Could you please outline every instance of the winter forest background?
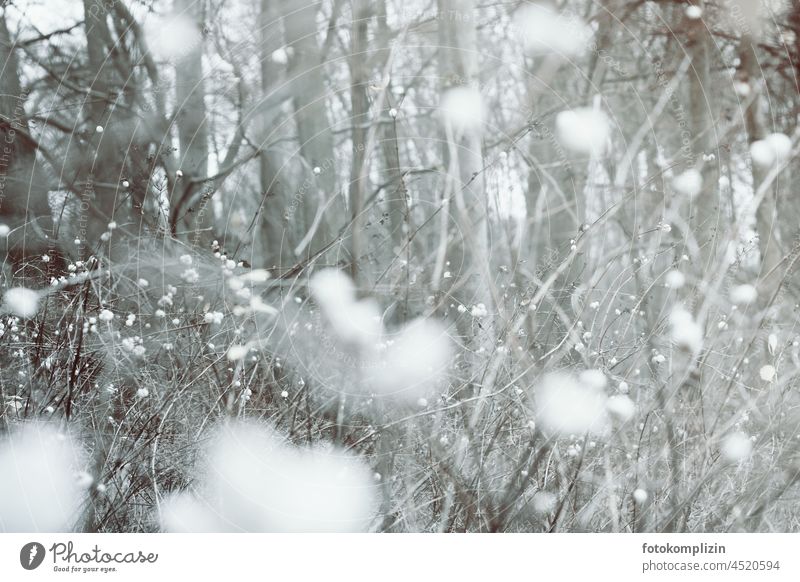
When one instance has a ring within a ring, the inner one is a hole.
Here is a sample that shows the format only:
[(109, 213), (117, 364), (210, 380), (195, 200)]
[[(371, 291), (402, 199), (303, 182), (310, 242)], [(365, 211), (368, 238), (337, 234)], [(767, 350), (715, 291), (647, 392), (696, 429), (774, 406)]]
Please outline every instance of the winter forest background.
[(800, 366), (800, 208), (796, 185), (800, 103), (800, 3), (780, 0), (564, 0), (556, 4), (507, 0), (4, 0), (0, 17), (0, 253), (3, 257), (0, 331), (0, 531), (111, 531), (668, 532), (800, 531), (800, 400), (797, 389)]

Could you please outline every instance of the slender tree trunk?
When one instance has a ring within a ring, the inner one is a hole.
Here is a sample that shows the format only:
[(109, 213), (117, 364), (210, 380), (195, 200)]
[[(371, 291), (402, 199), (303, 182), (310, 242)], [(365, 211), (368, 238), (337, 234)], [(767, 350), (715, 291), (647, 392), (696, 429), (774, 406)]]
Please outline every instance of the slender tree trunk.
[[(540, 315), (547, 314), (547, 322), (537, 322), (536, 341), (543, 349), (548, 350), (562, 339), (562, 334), (555, 331), (565, 329), (561, 315), (573, 316), (572, 298), (584, 277), (585, 254), (588, 249), (570, 259), (571, 248), (579, 233), (586, 214), (585, 190), (589, 171), (597, 162), (582, 155), (573, 155), (558, 146), (557, 138), (552, 131), (550, 120), (537, 120), (534, 113), (528, 152), (529, 165), (526, 193), (526, 245), (522, 250), (527, 270), (531, 270), (542, 281), (566, 260), (571, 261), (567, 269), (558, 277), (550, 291), (552, 301), (538, 310)], [(535, 70), (531, 69), (528, 88), (531, 101), (541, 99), (540, 89), (537, 85)]]
[[(85, 29), (90, 72), (94, 74), (91, 89), (97, 93), (108, 95), (113, 85), (113, 68), (108, 53), (111, 38), (108, 22), (109, 14), (105, 5), (96, 3), (91, 0), (84, 0)], [(103, 128), (112, 113), (107, 99), (98, 97), (87, 102), (88, 122)]]
[(301, 155), (305, 161), (301, 188), (295, 195), (300, 203), (297, 212), (291, 215), (291, 220), (302, 220), (304, 232), (311, 229), (319, 212), (325, 209), (310, 244), (305, 249), (303, 254), (308, 255), (319, 250), (336, 235), (344, 224), (346, 209), (344, 197), (335, 190), (337, 181), (333, 139), (326, 104), (326, 90), (323, 69), (324, 56), (321, 52), (318, 42), (316, 17), (320, 1), (307, 1), (296, 3), (284, 0), (284, 27), (287, 46), (291, 49), (288, 65), (288, 71), (294, 94), (293, 101)]
[(800, 3), (794, 2), (791, 10), (788, 16), (788, 21), (790, 29), (794, 32), (794, 44), (792, 53), (794, 57), (793, 61), (794, 73), (794, 83), (795, 89), (799, 95), (800, 93)]
[(18, 192), (20, 186), (19, 182), (31, 171), (35, 153), (33, 143), (26, 137), (29, 130), (24, 108), (26, 96), (21, 88), (15, 44), (8, 30), (4, 12), (0, 17), (0, 61), (3, 65), (0, 69), (0, 140), (3, 146), (0, 150), (0, 177), (2, 188), (0, 199), (0, 216), (14, 215), (24, 222), (29, 209), (33, 206), (39, 211), (47, 211), (46, 196), (43, 205), (38, 201), (25, 200), (22, 204)]
[(85, 109), (88, 138), (88, 147), (75, 148), (73, 155), (78, 159), (74, 178), (84, 183), (80, 193), (81, 209), (87, 204), (91, 206), (90, 215), (73, 221), (79, 224), (87, 224), (86, 229), (80, 237), (79, 254), (93, 254), (100, 243), (100, 238), (107, 229), (107, 225), (111, 220), (137, 231), (140, 225), (141, 209), (134, 209), (130, 195), (119, 187), (124, 171), (125, 152), (130, 146), (130, 133), (126, 129), (130, 116), (126, 109), (116, 104), (117, 90), (122, 84), (119, 69), (121, 65), (110, 49), (115, 43), (112, 38), (109, 20), (111, 16), (107, 5), (93, 0), (84, 0), (85, 31), (88, 59), (88, 74), (91, 81), (91, 95), (87, 96)]
[[(393, 103), (392, 82), (391, 78), (383, 80), (388, 82), (381, 114), (383, 117), (393, 120), (381, 125), (381, 145), (388, 185), (386, 192), (386, 201), (388, 210), (392, 244), (392, 258), (395, 250), (400, 250), (406, 241), (409, 219), (407, 198), (408, 194), (403, 174), (403, 169), (401, 164), (399, 143), (396, 118), (397, 111)], [(382, 64), (391, 58), (389, 43), (390, 31), (387, 22), (387, 13), (386, 0), (379, 0), (377, 6), (377, 21), (380, 62)]]
[[(766, 191), (766, 193), (756, 212), (756, 229), (758, 234), (761, 259), (761, 265), (758, 284), (760, 300), (765, 303), (769, 302), (780, 285), (782, 277), (779, 265), (782, 257), (781, 240), (778, 224), (776, 207), (778, 180)], [(755, 51), (753, 38), (747, 34), (743, 34), (738, 51), (741, 64), (741, 70), (750, 89), (750, 101), (745, 112), (745, 127), (749, 144), (764, 138), (767, 134), (761, 112), (762, 102), (761, 98), (760, 69)], [(753, 162), (752, 166), (753, 188), (754, 194), (759, 191), (768, 171)]]
[(0, 85), (4, 89), (0, 93), (0, 136), (4, 145), (3, 154), (0, 158), (0, 175), (7, 176), (13, 164), (18, 161), (29, 160), (34, 156), (34, 149), (30, 141), (21, 136), (16, 135), (17, 130), (28, 132), (28, 125), (24, 110), (25, 96), (22, 90), (19, 77), (15, 43), (8, 30), (4, 12), (0, 17), (0, 55), (3, 65), (0, 69)]
[[(287, 266), (292, 264), (290, 251), (293, 239), (285, 217), (287, 202), (285, 188), (280, 175), (280, 160), (272, 151), (262, 151), (259, 161), (259, 170), (261, 201), (261, 214), (259, 218), (259, 240), (261, 249), (252, 264), (264, 268), (274, 268), (280, 273)], [(273, 61), (272, 55), (282, 44), (282, 33), (279, 26), (279, 12), (272, 0), (261, 0), (259, 17), (261, 86), (262, 94), (267, 95), (273, 86), (282, 76), (279, 64)], [(264, 123), (263, 132), (263, 141), (258, 145), (264, 149), (270, 140), (276, 125), (271, 120)]]
[[(48, 203), (46, 180), (36, 163), (35, 145), (30, 136), (25, 107), (27, 92), (21, 88), (15, 42), (8, 30), (4, 12), (0, 18), (0, 118), (0, 220), (13, 229), (0, 248), (0, 252), (7, 251), (16, 275), (26, 275), (28, 270), (19, 271), (18, 267), (27, 265), (30, 258), (37, 258), (50, 253), (56, 234)], [(45, 265), (36, 265), (33, 272), (39, 272)]]
[(406, 182), (405, 171), (401, 161), (401, 140), (399, 136), (398, 110), (402, 102), (402, 97), (395, 97), (392, 78), (392, 66), (386, 67), (395, 60), (390, 43), (392, 30), (388, 26), (386, 0), (378, 0), (376, 8), (377, 32), (377, 41), (376, 59), (382, 75), (381, 82), (385, 87), (380, 115), (382, 122), (378, 132), (384, 166), (383, 197), (384, 218), (388, 219), (388, 223), (391, 245), (382, 257), (390, 263), (396, 271), (394, 280), (403, 282), (395, 288), (404, 290), (397, 292), (397, 305), (388, 315), (388, 320), (395, 324), (404, 323), (409, 317), (410, 277), (410, 269), (415, 252), (414, 243), (418, 247), (422, 245), (420, 238), (410, 238), (413, 229), (409, 201), (409, 193)]
[[(445, 146), (444, 153), (447, 186), (443, 194), (443, 213), (450, 212), (457, 227), (447, 253), (452, 265), (461, 266), (454, 275), (457, 300), (467, 307), (483, 303), (488, 310), (493, 310), (489, 259), (488, 204), (483, 173), (482, 128), (473, 125), (466, 128), (445, 128)], [(439, 0), (439, 66), (443, 92), (457, 88), (471, 88), (477, 91), (479, 86), (478, 49), (475, 18), (476, 12), (474, 0)], [(492, 336), (491, 329), (484, 329), (482, 343)], [(435, 289), (441, 281), (433, 281)]]
[(693, 199), (690, 214), (689, 224), (700, 248), (699, 262), (695, 266), (696, 273), (701, 279), (714, 264), (718, 251), (720, 231), (723, 210), (719, 193), (719, 164), (716, 141), (716, 114), (713, 107), (715, 89), (710, 73), (713, 43), (707, 27), (707, 23), (702, 19), (683, 18), (688, 32), (687, 49), (691, 57), (691, 66), (688, 74), (690, 117), (693, 141), (686, 167), (699, 167), (703, 181), (702, 189)]
[(351, 100), (352, 144), (352, 156), (350, 177), (349, 198), (352, 215), (352, 231), (350, 235), (351, 273), (357, 284), (363, 284), (365, 280), (364, 268), (368, 261), (364, 261), (365, 265), (360, 264), (366, 251), (365, 242), (367, 235), (365, 231), (364, 209), (367, 180), (363, 170), (366, 162), (367, 126), (369, 119), (369, 103), (367, 93), (368, 72), (367, 57), (367, 37), (369, 13), (369, 6), (367, 0), (352, 0), (351, 54), (350, 59), (351, 82), (350, 91)]
[[(177, 117), (176, 121), (179, 145), (179, 161), (178, 166), (184, 177), (176, 182), (176, 191), (183, 191), (182, 186), (193, 178), (205, 178), (208, 174), (208, 129), (205, 102), (205, 85), (202, 61), (203, 53), (202, 42), (183, 53), (175, 64), (176, 97)], [(210, 197), (205, 197), (201, 202), (190, 208), (184, 208), (182, 229), (186, 230), (185, 236), (190, 243), (208, 249), (214, 237), (213, 226), (214, 222), (213, 209)], [(183, 18), (187, 18), (201, 30), (203, 26), (203, 3), (199, 0), (175, 0), (174, 11)]]

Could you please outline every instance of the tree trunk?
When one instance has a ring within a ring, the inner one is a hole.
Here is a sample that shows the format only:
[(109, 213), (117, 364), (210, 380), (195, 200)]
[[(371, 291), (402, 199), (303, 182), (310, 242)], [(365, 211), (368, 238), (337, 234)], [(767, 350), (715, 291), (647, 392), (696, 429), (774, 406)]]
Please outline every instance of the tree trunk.
[[(175, 64), (176, 99), (177, 117), (176, 121), (179, 145), (179, 161), (178, 166), (184, 177), (176, 183), (176, 191), (183, 191), (182, 185), (193, 178), (205, 178), (208, 174), (208, 131), (206, 118), (204, 73), (202, 64), (203, 50), (202, 44), (198, 43), (183, 54)], [(208, 249), (214, 237), (213, 228), (214, 220), (211, 199), (203, 199), (200, 203), (184, 210), (182, 223), (179, 227), (180, 234), (192, 244)], [(176, 0), (174, 8), (176, 14), (188, 19), (199, 28), (203, 28), (203, 6), (199, 0)]]
[(49, 218), (49, 210), (46, 185), (35, 174), (35, 146), (30, 138), (28, 125), (24, 108), (27, 94), (22, 90), (19, 77), (15, 43), (11, 36), (3, 13), (0, 17), (0, 60), (3, 64), (0, 70), (0, 144), (0, 220), (13, 229), (8, 241), (9, 249), (15, 262), (24, 260), (27, 255), (40, 254), (47, 242), (32, 229), (33, 220), (41, 225), (43, 220)]
[(367, 132), (367, 125), (369, 121), (369, 103), (367, 95), (368, 69), (367, 62), (367, 37), (369, 14), (369, 6), (367, 0), (352, 0), (351, 52), (350, 59), (351, 82), (350, 91), (351, 98), (352, 150), (349, 195), (349, 201), (351, 209), (352, 227), (350, 234), (351, 275), (358, 286), (366, 282), (364, 270), (367, 260), (361, 265), (366, 250), (365, 243), (366, 236), (364, 215), (365, 191), (368, 181), (364, 171), (366, 162)]
[(334, 142), (326, 107), (326, 90), (322, 64), (324, 59), (317, 41), (317, 28), (316, 17), (320, 1), (296, 3), (285, 0), (284, 9), (284, 27), (286, 44), (291, 50), (288, 63), (288, 72), (293, 89), (293, 99), (299, 142), (299, 150), (305, 161), (300, 189), (296, 194), (299, 205), (295, 214), (291, 214), (290, 220), (302, 220), (305, 232), (312, 228), (319, 211), (325, 210), (310, 242), (302, 253), (308, 256), (319, 250), (336, 235), (344, 224), (346, 209), (344, 197), (335, 190), (337, 181), (334, 151)]
[[(285, 187), (281, 180), (280, 169), (281, 165), (276, 153), (263, 150), (271, 139), (276, 126), (271, 117), (263, 124), (262, 141), (258, 144), (262, 149), (259, 161), (260, 192), (262, 197), (260, 209), (259, 225), (261, 252), (254, 259), (253, 264), (258, 267), (275, 269), (278, 274), (286, 267), (292, 264), (290, 251), (293, 239), (285, 217), (287, 202)], [(282, 45), (282, 33), (277, 25), (279, 13), (272, 0), (261, 0), (259, 17), (261, 86), (262, 94), (266, 96), (281, 75), (280, 66), (273, 61), (272, 55)], [(269, 116), (264, 114), (265, 121)]]
[(72, 155), (76, 158), (74, 180), (82, 184), (79, 195), (81, 214), (87, 206), (92, 206), (88, 216), (73, 219), (73, 223), (86, 225), (85, 231), (79, 236), (78, 253), (84, 255), (93, 254), (101, 245), (100, 240), (109, 222), (115, 221), (137, 233), (141, 224), (141, 208), (134, 209), (130, 195), (118, 186), (125, 173), (125, 160), (131, 142), (130, 115), (126, 108), (118, 106), (117, 100), (123, 97), (116, 92), (122, 85), (116, 57), (110, 49), (116, 45), (112, 39), (109, 24), (110, 14), (107, 5), (91, 0), (84, 0), (85, 31), (88, 57), (88, 76), (92, 80), (91, 87), (92, 95), (87, 96), (85, 110), (88, 147), (84, 146), (75, 147)]
[[(778, 226), (776, 206), (778, 179), (766, 191), (764, 198), (756, 210), (756, 229), (758, 234), (761, 259), (761, 265), (758, 284), (760, 301), (765, 304), (769, 302), (780, 285), (782, 277), (779, 267), (783, 254), (781, 248), (781, 239)], [(750, 89), (750, 101), (745, 111), (745, 127), (749, 144), (764, 138), (767, 134), (761, 114), (761, 99), (760, 68), (755, 51), (755, 42), (750, 35), (744, 34), (741, 39), (738, 52), (741, 63), (741, 71)], [(753, 162), (752, 167), (753, 189), (754, 195), (760, 190), (768, 171)]]
[(693, 19), (683, 17), (688, 31), (687, 49), (691, 59), (691, 66), (688, 73), (689, 91), (690, 119), (693, 142), (685, 166), (700, 168), (703, 183), (701, 191), (694, 197), (690, 213), (689, 224), (700, 248), (700, 255), (695, 266), (696, 275), (701, 279), (714, 264), (717, 256), (722, 215), (721, 199), (719, 191), (719, 162), (716, 141), (716, 115), (710, 97), (716, 92), (710, 73), (713, 42), (703, 19)]
[(0, 93), (0, 136), (4, 145), (3, 154), (0, 158), (0, 176), (7, 176), (13, 164), (18, 161), (28, 161), (34, 156), (34, 147), (30, 140), (21, 135), (17, 135), (17, 130), (28, 133), (28, 126), (24, 108), (26, 94), (22, 90), (19, 78), (15, 43), (11, 36), (3, 13), (0, 17), (0, 55), (3, 65), (0, 69), (0, 85), (4, 89)]
[[(493, 310), (489, 257), (488, 224), (488, 204), (483, 173), (482, 128), (471, 125), (455, 132), (452, 127), (445, 130), (444, 166), (447, 172), (442, 213), (451, 212), (453, 221), (457, 227), (447, 253), (450, 261), (460, 272), (453, 273), (456, 299), (467, 307), (481, 303), (489, 310)], [(474, 0), (439, 0), (439, 66), (443, 92), (461, 87), (479, 90), (478, 51), (475, 17), (476, 12)], [(485, 328), (483, 341), (489, 339), (492, 334), (491, 330)], [(433, 281), (435, 289), (441, 281)], [(462, 322), (471, 318), (461, 317)]]
[[(403, 175), (403, 169), (401, 164), (399, 143), (396, 118), (397, 112), (393, 103), (392, 82), (390, 77), (382, 80), (387, 82), (383, 107), (381, 109), (381, 116), (392, 120), (381, 125), (381, 144), (388, 186), (386, 190), (386, 203), (389, 215), (389, 226), (391, 230), (392, 250), (391, 257), (395, 256), (394, 252), (400, 250), (405, 243), (409, 226), (408, 222), (409, 218), (407, 198), (408, 193)], [(381, 56), (378, 60), (382, 65), (391, 58), (389, 43), (390, 37), (390, 31), (387, 22), (387, 13), (386, 0), (379, 0), (377, 8), (377, 23), (379, 48), (377, 53)]]

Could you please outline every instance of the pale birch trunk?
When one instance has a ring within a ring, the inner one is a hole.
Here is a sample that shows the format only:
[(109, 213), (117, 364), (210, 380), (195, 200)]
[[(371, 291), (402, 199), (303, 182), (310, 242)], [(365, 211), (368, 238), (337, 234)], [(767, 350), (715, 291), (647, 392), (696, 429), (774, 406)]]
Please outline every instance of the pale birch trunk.
[[(260, 146), (262, 150), (259, 160), (260, 195), (261, 195), (257, 242), (253, 265), (264, 268), (274, 268), (279, 274), (285, 268), (293, 264), (291, 258), (291, 246), (294, 240), (285, 217), (287, 202), (285, 184), (281, 181), (280, 160), (276, 153), (265, 149), (272, 140), (276, 125), (271, 118), (264, 124)], [(259, 16), (261, 92), (265, 97), (274, 85), (281, 77), (281, 65), (273, 61), (272, 55), (282, 44), (282, 33), (277, 25), (279, 14), (274, 2), (270, 0), (261, 0)]]
[[(459, 302), (467, 307), (483, 303), (490, 312), (494, 310), (491, 291), (488, 202), (483, 171), (482, 131), (480, 127), (454, 128), (445, 123), (444, 163), (447, 186), (442, 194), (443, 213), (451, 212), (452, 221), (448, 221), (448, 230), (452, 230), (453, 238), (448, 245), (447, 254), (455, 278), (453, 294)], [(439, 0), (439, 69), (443, 93), (450, 89), (465, 87), (479, 91), (479, 52), (476, 29), (476, 8), (473, 0)], [(478, 343), (488, 342), (492, 333), (491, 329), (485, 328)], [(438, 288), (442, 281), (433, 280), (433, 288)], [(479, 331), (473, 326), (469, 332), (479, 336)]]
[(365, 230), (365, 206), (366, 188), (368, 181), (364, 171), (367, 160), (367, 125), (369, 121), (369, 103), (367, 95), (368, 74), (367, 55), (367, 43), (368, 21), (370, 13), (367, 0), (352, 0), (352, 11), (350, 70), (351, 126), (352, 152), (349, 193), (352, 225), (350, 235), (350, 258), (351, 274), (358, 285), (365, 283), (368, 278), (366, 267), (369, 262), (365, 256), (368, 234)]
[(713, 41), (707, 28), (708, 24), (702, 19), (691, 20), (687, 16), (684, 20), (688, 32), (687, 49), (691, 59), (691, 65), (688, 74), (690, 121), (693, 141), (685, 167), (695, 167), (700, 170), (703, 183), (701, 191), (693, 198), (690, 210), (689, 223), (700, 249), (700, 254), (695, 265), (695, 274), (701, 279), (712, 268), (718, 255), (721, 232), (724, 222), (719, 185), (719, 162), (717, 148), (717, 128), (714, 92), (715, 88), (711, 76), (711, 65)]
[[(756, 229), (758, 234), (761, 263), (758, 284), (760, 301), (765, 305), (771, 301), (782, 281), (782, 273), (779, 267), (783, 254), (777, 218), (777, 193), (780, 176), (770, 185), (756, 211)], [(760, 92), (764, 89), (759, 81), (761, 76), (753, 39), (749, 34), (743, 34), (738, 51), (741, 62), (741, 70), (749, 87), (749, 102), (745, 112), (745, 125), (748, 145), (763, 138), (767, 135), (761, 111), (762, 101)], [(769, 171), (753, 162), (752, 166), (753, 188), (754, 195), (759, 191)]]
[[(208, 131), (205, 102), (205, 84), (202, 60), (203, 54), (203, 44), (199, 43), (182, 54), (175, 64), (176, 99), (177, 117), (176, 121), (179, 144), (179, 158), (178, 167), (184, 175), (176, 182), (175, 190), (182, 193), (184, 184), (194, 178), (205, 178), (208, 174)], [(203, 197), (198, 203), (182, 209), (182, 219), (179, 231), (192, 244), (208, 249), (214, 237), (213, 228), (214, 220), (212, 203), (209, 197)], [(198, 0), (176, 0), (174, 10), (182, 17), (188, 19), (201, 30), (203, 26), (203, 4)]]
[[(26, 95), (21, 86), (19, 75), (15, 41), (8, 30), (4, 11), (0, 18), (0, 61), (3, 65), (0, 69), (0, 134), (0, 174), (0, 218), (14, 230), (1, 248), (8, 251), (14, 263), (21, 262), (46, 250), (47, 242), (39, 231), (49, 236), (53, 235), (47, 199), (47, 188), (42, 177), (37, 174), (35, 163), (35, 147), (30, 137), (25, 108)], [(34, 221), (42, 229), (33, 228)]]
[(293, 100), (299, 143), (299, 151), (304, 161), (301, 186), (294, 194), (299, 200), (299, 206), (289, 219), (303, 223), (301, 230), (305, 235), (314, 225), (318, 212), (325, 211), (309, 243), (300, 255), (308, 256), (319, 250), (336, 236), (345, 223), (346, 208), (345, 199), (336, 189), (336, 163), (334, 151), (334, 142), (327, 110), (327, 92), (323, 70), (324, 56), (321, 52), (317, 37), (318, 25), (316, 19), (320, 3), (315, 1), (296, 3), (285, 1), (283, 18), (286, 44), (290, 51), (288, 65), (288, 74), (293, 87)]

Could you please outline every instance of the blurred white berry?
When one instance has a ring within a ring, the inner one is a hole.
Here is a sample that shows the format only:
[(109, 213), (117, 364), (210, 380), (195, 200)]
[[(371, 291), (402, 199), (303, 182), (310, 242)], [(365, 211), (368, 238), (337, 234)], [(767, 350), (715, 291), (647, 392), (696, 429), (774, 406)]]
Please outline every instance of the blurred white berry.
[(667, 286), (673, 289), (677, 289), (683, 287), (686, 281), (685, 276), (681, 271), (675, 270), (673, 269), (667, 273), (665, 278)]
[(771, 382), (774, 378), (776, 374), (776, 370), (774, 366), (770, 365), (765, 365), (760, 368), (759, 374), (761, 379), (767, 382)]
[(4, 295), (2, 299), (7, 310), (14, 315), (21, 318), (31, 318), (35, 316), (39, 309), (40, 296), (37, 291), (23, 287), (10, 288)]
[(246, 355), (249, 350), (246, 346), (238, 345), (233, 345), (228, 349), (227, 354), (227, 358), (232, 361), (237, 361), (243, 359)]
[(91, 486), (94, 481), (93, 477), (89, 473), (82, 471), (77, 474), (76, 479), (77, 486), (82, 489), (87, 489)]
[(722, 457), (726, 460), (733, 463), (738, 462), (749, 456), (752, 451), (753, 445), (752, 440), (745, 434), (741, 432), (736, 432), (726, 436), (721, 445), (720, 450)]
[(693, 317), (691, 313), (681, 306), (676, 306), (671, 313), (669, 319), (671, 334), (671, 339), (680, 347), (696, 355), (701, 350), (703, 342), (703, 328)]
[(753, 285), (747, 284), (743, 284), (732, 287), (730, 291), (730, 298), (733, 303), (737, 305), (747, 305), (755, 302), (758, 296), (757, 290)]
[(750, 152), (753, 163), (762, 167), (767, 168), (786, 161), (789, 157), (791, 153), (792, 145), (791, 139), (783, 133), (774, 133), (769, 135), (762, 140), (758, 140), (752, 143), (750, 147)]
[(488, 311), (486, 307), (483, 303), (479, 303), (471, 308), (471, 313), (472, 317), (478, 318), (482, 318), (488, 316)]
[(741, 81), (735, 81), (733, 87), (734, 85), (734, 90), (736, 94), (740, 97), (746, 98), (750, 95), (751, 89), (749, 84), (745, 82)]
[(224, 316), (221, 312), (213, 311), (211, 312), (207, 312), (204, 316), (204, 320), (206, 323), (213, 324), (211, 323), (218, 325), (222, 323)]
[(702, 176), (698, 170), (693, 168), (685, 171), (673, 179), (673, 187), (675, 191), (690, 198), (694, 198), (702, 189), (703, 181)]
[(462, 133), (468, 131), (476, 131), (481, 129), (485, 116), (483, 97), (477, 87), (461, 86), (447, 90), (442, 96), (439, 111), (443, 123), (457, 133)]
[(563, 111), (556, 117), (556, 129), (559, 140), (564, 147), (578, 154), (595, 155), (603, 153), (606, 148), (610, 133), (608, 120), (604, 113), (590, 108), (580, 108), (572, 110)]
[(272, 52), (271, 57), (272, 61), (277, 64), (284, 65), (288, 63), (288, 51), (282, 47)]
[(609, 397), (606, 403), (607, 408), (610, 414), (622, 422), (626, 422), (634, 417), (636, 410), (635, 405), (629, 397), (623, 394), (619, 394)]
[(698, 20), (702, 17), (703, 11), (701, 7), (695, 5), (691, 5), (686, 7), (685, 12), (686, 17), (690, 20)]

